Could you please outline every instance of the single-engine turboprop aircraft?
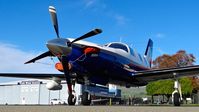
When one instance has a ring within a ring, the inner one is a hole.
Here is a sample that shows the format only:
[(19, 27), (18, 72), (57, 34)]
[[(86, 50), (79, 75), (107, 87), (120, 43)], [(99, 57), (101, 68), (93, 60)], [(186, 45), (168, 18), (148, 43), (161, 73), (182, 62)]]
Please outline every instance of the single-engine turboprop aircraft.
[[(173, 102), (175, 106), (179, 106), (182, 99), (182, 96), (179, 81), (178, 83), (178, 78), (184, 76), (189, 76), (198, 75), (199, 71), (199, 66), (190, 66), (177, 68), (163, 69), (151, 69), (152, 55), (153, 43), (151, 39), (149, 39), (145, 54), (142, 56), (136, 52), (136, 51), (125, 44), (120, 42), (114, 42), (104, 45), (99, 45), (89, 42), (83, 41), (83, 39), (93, 36), (102, 32), (102, 29), (95, 29), (78, 38), (74, 39), (68, 38), (61, 38), (59, 34), (57, 17), (55, 8), (53, 6), (49, 6), (49, 10), (57, 37), (58, 38), (48, 41), (45, 45), (50, 50), (40, 55), (25, 63), (25, 64), (32, 63), (40, 59), (50, 56), (56, 57), (60, 60), (55, 66), (55, 68), (64, 74), (54, 74), (32, 73), (0, 73), (0, 76), (9, 77), (31, 78), (46, 79), (51, 79), (52, 81), (47, 84), (48, 89), (52, 90), (56, 90), (61, 88), (61, 80), (66, 80), (67, 83), (69, 96), (68, 97), (68, 105), (74, 105), (76, 101), (76, 98), (74, 89), (75, 83), (83, 84), (87, 86), (90, 85), (94, 85), (98, 84), (102, 85), (113, 84), (129, 87), (144, 86), (148, 84), (148, 82), (165, 79), (174, 79), (175, 81), (174, 86), (175, 90), (172, 95)], [(88, 90), (85, 90), (82, 95), (82, 101), (81, 99), (83, 105), (90, 105), (91, 101), (91, 95)]]

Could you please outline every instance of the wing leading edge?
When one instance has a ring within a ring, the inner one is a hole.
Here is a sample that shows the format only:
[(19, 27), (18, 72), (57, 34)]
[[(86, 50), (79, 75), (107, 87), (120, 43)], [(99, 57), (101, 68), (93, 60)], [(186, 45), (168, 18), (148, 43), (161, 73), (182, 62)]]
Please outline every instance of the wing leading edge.
[(9, 77), (22, 78), (26, 78), (41, 79), (52, 79), (54, 77), (61, 78), (59, 79), (64, 79), (65, 75), (64, 77), (64, 74), (57, 74), (43, 73), (0, 73), (0, 76), (3, 77)]
[(172, 79), (176, 77), (190, 76), (194, 76), (199, 75), (199, 65), (195, 65), (197, 66), (191, 66), (181, 67), (175, 68), (161, 69), (157, 69), (142, 71), (135, 72), (135, 75), (133, 77), (138, 79), (139, 80), (147, 82), (155, 81), (159, 80), (168, 79)]
[[(175, 77), (192, 76), (194, 76), (199, 75), (199, 65), (195, 65), (197, 66), (191, 66), (175, 68), (161, 69), (157, 69), (142, 71), (134, 72), (133, 78), (137, 79), (137, 80), (146, 82), (147, 83), (153, 81), (161, 80), (166, 79), (173, 79)], [(53, 79), (51, 78), (56, 77), (62, 79), (66, 78), (65, 77), (64, 74), (60, 74), (42, 73), (0, 73), (0, 77), (8, 77), (23, 78), (27, 78), (44, 79)]]

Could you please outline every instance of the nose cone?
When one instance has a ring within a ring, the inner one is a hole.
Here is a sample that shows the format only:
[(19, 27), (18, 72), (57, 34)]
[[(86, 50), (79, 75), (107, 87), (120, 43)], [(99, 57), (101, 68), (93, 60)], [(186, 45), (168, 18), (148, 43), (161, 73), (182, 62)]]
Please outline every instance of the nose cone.
[(55, 55), (67, 55), (71, 52), (72, 48), (70, 47), (68, 47), (67, 43), (70, 42), (68, 39), (60, 38), (56, 38), (58, 39), (54, 39), (47, 42), (46, 45), (51, 52)]

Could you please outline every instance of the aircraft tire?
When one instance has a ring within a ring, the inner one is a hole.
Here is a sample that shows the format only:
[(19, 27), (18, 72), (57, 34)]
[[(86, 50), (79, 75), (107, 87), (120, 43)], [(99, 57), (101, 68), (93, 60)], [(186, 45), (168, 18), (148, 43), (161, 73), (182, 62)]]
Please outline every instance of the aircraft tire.
[(76, 101), (76, 96), (72, 94), (69, 94), (68, 99), (68, 105), (75, 105)]
[(174, 100), (174, 106), (180, 106), (180, 95), (177, 91), (175, 94), (174, 92), (173, 102)]
[(82, 97), (82, 105), (90, 105), (91, 103), (91, 94), (90, 96), (89, 92), (83, 92)]

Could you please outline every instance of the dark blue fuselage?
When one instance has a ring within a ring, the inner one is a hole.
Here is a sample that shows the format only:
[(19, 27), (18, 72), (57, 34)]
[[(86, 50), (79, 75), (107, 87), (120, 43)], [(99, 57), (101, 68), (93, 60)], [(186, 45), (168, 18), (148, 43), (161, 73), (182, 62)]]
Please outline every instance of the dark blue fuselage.
[(75, 46), (73, 46), (73, 48), (72, 52), (69, 56), (70, 61), (71, 60), (73, 67), (73, 71), (77, 73), (78, 74), (79, 82), (80, 83), (81, 83), (81, 79), (83, 79), (84, 75), (87, 75), (89, 79), (92, 83), (105, 85), (109, 83), (113, 83), (118, 85), (122, 85), (137, 86), (145, 85), (147, 83), (143, 82), (143, 83), (132, 77), (134, 72), (124, 69), (124, 65), (127, 65), (131, 68), (129, 69), (138, 70), (144, 70), (145, 68), (140, 67), (133, 63), (132, 60), (130, 60), (120, 55), (114, 54), (109, 53), (106, 51), (101, 50), (99, 53), (95, 54), (87, 54), (86, 56), (82, 56), (83, 52), (83, 49)]

